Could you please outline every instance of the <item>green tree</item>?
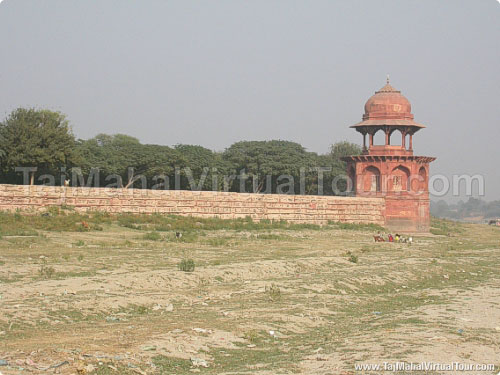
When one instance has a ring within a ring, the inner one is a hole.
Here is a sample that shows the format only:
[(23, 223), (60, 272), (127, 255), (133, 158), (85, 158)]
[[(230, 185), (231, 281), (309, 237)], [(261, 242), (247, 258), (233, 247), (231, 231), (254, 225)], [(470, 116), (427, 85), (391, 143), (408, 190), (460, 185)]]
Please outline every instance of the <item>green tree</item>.
[[(130, 187), (136, 185), (139, 181), (143, 185), (151, 186), (155, 177), (163, 176), (173, 180), (175, 166), (186, 163), (179, 152), (167, 146), (155, 145), (143, 145), (137, 138), (121, 134), (112, 135), (101, 134), (89, 140), (79, 141), (77, 148), (82, 172), (84, 176), (90, 177), (93, 168), (98, 168), (100, 184), (104, 186), (107, 177), (112, 175), (119, 176), (118, 187)], [(144, 184), (142, 176), (146, 177), (146, 183)]]
[(346, 141), (342, 141), (332, 144), (330, 147), (330, 153), (318, 156), (318, 164), (329, 169), (329, 171), (324, 172), (324, 179), (327, 183), (324, 184), (324, 193), (328, 195), (334, 195), (340, 192), (345, 192), (347, 188), (347, 183), (345, 179), (340, 179), (334, 182), (334, 180), (340, 176), (346, 176), (347, 172), (346, 170), (347, 166), (345, 162), (340, 159), (345, 156), (357, 155), (361, 154), (362, 150), (360, 146)]
[[(0, 149), (0, 162), (5, 155), (5, 151), (1, 148)], [(3, 147), (3, 139), (1, 135), (0, 136), (0, 147)]]
[(500, 218), (500, 201), (496, 200), (498, 201), (494, 201), (487, 203), (485, 210), (485, 218)]
[[(72, 162), (74, 157), (75, 140), (66, 117), (62, 113), (45, 110), (18, 108), (11, 113), (0, 125), (0, 148), (3, 152), (2, 163), (5, 172), (12, 174), (16, 167), (36, 167), (41, 172), (55, 174), (58, 168), (66, 166)], [(34, 170), (30, 176), (30, 184), (34, 184)]]
[[(294, 191), (298, 194), (300, 187), (300, 179), (301, 169), (306, 171), (313, 166), (316, 154), (307, 152), (300, 144), (293, 142), (278, 140), (272, 140), (270, 141), (246, 141), (238, 142), (230, 146), (223, 154), (223, 158), (231, 164), (236, 174), (243, 170), (247, 177), (245, 184), (245, 190), (249, 192), (260, 192), (264, 191), (267, 193), (275, 192), (278, 185), (285, 182), (278, 177), (284, 175), (293, 176)], [(239, 190), (240, 181), (233, 181), (233, 190)]]
[(190, 189), (194, 188), (198, 190), (223, 190), (223, 176), (229, 173), (230, 169), (230, 164), (222, 158), (221, 154), (201, 146), (197, 145), (178, 144), (173, 148), (180, 153), (185, 161), (185, 164), (181, 166), (181, 180), (180, 185), (181, 189)]
[(126, 178), (126, 171), (128, 166), (133, 166), (129, 156), (131, 151), (138, 148), (141, 145), (138, 139), (122, 134), (111, 135), (103, 134), (99, 134), (93, 138), (86, 140), (79, 140), (77, 148), (79, 161), (78, 165), (81, 169), (83, 175), (90, 179), (92, 169), (99, 169), (99, 175), (93, 176), (101, 181), (108, 176), (113, 175), (120, 176), (121, 181), (119, 185), (120, 187), (124, 178)]
[(342, 141), (332, 144), (330, 147), (330, 154), (333, 159), (340, 161), (341, 156), (342, 157), (354, 155), (360, 155), (362, 151), (361, 147), (359, 145), (346, 141)]
[[(149, 186), (154, 185), (162, 184), (161, 188), (169, 188), (173, 187), (174, 176), (175, 168), (181, 165), (185, 164), (185, 159), (182, 154), (168, 146), (147, 144), (133, 150), (131, 158), (132, 165), (134, 169), (134, 174), (127, 172), (128, 178), (127, 187), (132, 186), (138, 180), (132, 176), (143, 175), (149, 182)], [(166, 179), (168, 176), (168, 182)]]

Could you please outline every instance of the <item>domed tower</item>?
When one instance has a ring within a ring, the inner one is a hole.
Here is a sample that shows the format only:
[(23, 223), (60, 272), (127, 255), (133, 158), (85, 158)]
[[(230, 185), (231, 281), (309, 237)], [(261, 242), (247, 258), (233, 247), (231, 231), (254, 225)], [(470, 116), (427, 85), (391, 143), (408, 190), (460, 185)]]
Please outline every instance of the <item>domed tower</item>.
[[(414, 156), (413, 149), (413, 135), (425, 126), (414, 121), (410, 102), (397, 90), (392, 87), (387, 78), (387, 84), (374, 94), (365, 104), (365, 112), (361, 121), (351, 127), (363, 135), (363, 150), (361, 155), (342, 158), (347, 162), (347, 170), (353, 184), (353, 194), (357, 196), (374, 197), (384, 197), (386, 201), (386, 225), (389, 229), (404, 231), (429, 231), (430, 221), (428, 181), (429, 171), (429, 163), (433, 161), (435, 157)], [(383, 132), (384, 144), (374, 144), (375, 135), (379, 132)]]

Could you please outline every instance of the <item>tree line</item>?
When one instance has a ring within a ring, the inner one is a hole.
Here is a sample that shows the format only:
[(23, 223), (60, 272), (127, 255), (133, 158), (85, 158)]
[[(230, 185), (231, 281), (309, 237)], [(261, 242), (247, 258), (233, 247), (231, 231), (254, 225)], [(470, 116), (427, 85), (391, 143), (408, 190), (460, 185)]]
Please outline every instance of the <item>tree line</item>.
[(480, 218), (487, 219), (493, 219), (500, 218), (500, 202), (499, 200), (488, 202), (475, 198), (471, 197), (465, 202), (461, 200), (456, 203), (448, 203), (444, 200), (440, 200), (436, 202), (432, 201), (430, 206), (431, 214), (436, 217), (453, 219), (456, 220), (472, 220)]
[[(65, 182), (75, 186), (154, 188), (192, 190), (217, 190), (265, 193), (280, 193), (331, 194), (336, 193), (331, 184), (336, 177), (345, 174), (345, 163), (339, 159), (343, 156), (360, 154), (360, 146), (344, 141), (333, 144), (328, 153), (320, 154), (308, 151), (298, 143), (280, 140), (236, 142), (220, 153), (198, 145), (179, 144), (172, 147), (153, 144), (143, 144), (136, 138), (122, 134), (101, 134), (86, 140), (75, 138), (65, 115), (58, 112), (28, 108), (19, 108), (10, 113), (0, 125), (0, 184), (50, 184), (61, 185)], [(336, 184), (342, 190), (347, 189), (347, 183), (342, 180)]]

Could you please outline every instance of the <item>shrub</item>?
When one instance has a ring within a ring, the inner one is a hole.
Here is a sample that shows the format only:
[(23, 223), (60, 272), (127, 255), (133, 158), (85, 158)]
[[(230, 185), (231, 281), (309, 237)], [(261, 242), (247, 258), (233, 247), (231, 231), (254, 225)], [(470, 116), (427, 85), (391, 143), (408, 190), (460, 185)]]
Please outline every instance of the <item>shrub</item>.
[(95, 211), (91, 213), (91, 219), (96, 223), (111, 223), (112, 219), (112, 215), (108, 212)]
[(278, 301), (281, 299), (282, 295), (281, 296), (281, 291), (279, 287), (273, 283), (269, 286), (266, 286), (265, 291), (270, 301), (274, 301), (272, 302)]
[(249, 331), (244, 333), (243, 337), (247, 340), (253, 344), (257, 343), (259, 341), (260, 337), (260, 332), (256, 330), (251, 330)]
[(57, 206), (50, 206), (46, 211), (46, 212), (48, 215), (49, 216), (57, 216), (61, 214), (60, 208)]
[(132, 311), (136, 314), (139, 315), (143, 315), (148, 313), (149, 312), (149, 308), (147, 306), (141, 305), (135, 305), (132, 307)]
[(287, 239), (290, 237), (288, 236), (271, 233), (262, 233), (264, 234), (259, 234), (255, 236), (256, 238), (264, 240), (282, 240)]
[(348, 260), (353, 263), (358, 263), (358, 256), (354, 255), (355, 254), (350, 254)]
[(198, 239), (198, 235), (196, 232), (192, 231), (187, 231), (189, 232), (179, 232), (180, 234), (179, 238), (176, 234), (176, 232), (168, 233), (165, 239), (167, 241), (173, 242), (192, 243), (197, 241)]
[(215, 230), (270, 230), (274, 229), (295, 230), (301, 230), (306, 229), (317, 230), (321, 229), (321, 226), (312, 224), (295, 224), (284, 221), (277, 221), (263, 220), (259, 222), (253, 221), (251, 217), (234, 219), (206, 218), (200, 218), (188, 216), (168, 215), (152, 214), (154, 215), (126, 214), (117, 215), (118, 225), (135, 228), (146, 225), (152, 227), (158, 231), (177, 231), (186, 232), (204, 230), (210, 231)]
[(50, 266), (47, 265), (47, 262), (44, 258), (43, 260), (39, 270), (39, 275), (44, 278), (50, 279), (51, 278), (55, 275), (55, 271), (54, 267)]
[(335, 226), (339, 229), (346, 230), (351, 230), (370, 231), (374, 231), (380, 232), (385, 230), (386, 229), (381, 226), (376, 224), (366, 224), (350, 223), (346, 223), (330, 221), (327, 224)]
[(119, 225), (120, 225), (127, 228), (137, 230), (141, 230), (141, 226), (139, 225), (127, 222), (123, 223), (119, 223)]
[(157, 369), (159, 369), (161, 374), (180, 374), (189, 373), (190, 369), (192, 372), (192, 362), (188, 359), (184, 359), (172, 357), (162, 356), (164, 355), (159, 355), (152, 358), (153, 362)]
[(176, 240), (180, 242), (195, 242), (202, 232), (221, 230), (250, 231), (293, 230), (321, 230), (322, 226), (310, 224), (296, 224), (284, 221), (273, 221), (269, 220), (253, 221), (251, 217), (236, 219), (202, 218), (183, 216), (154, 214), (150, 215), (142, 214), (114, 214), (98, 212), (80, 213), (68, 207), (62, 207), (52, 206), (39, 215), (27, 215), (20, 212), (12, 213), (0, 212), (1, 232), (3, 236), (16, 235), (37, 235), (37, 230), (63, 232), (78, 232), (103, 231), (102, 225), (115, 223), (123, 227), (139, 230), (147, 230), (173, 232), (182, 232), (183, 236), (179, 239), (173, 239), (168, 236), (168, 240)]
[(443, 219), (431, 218), (431, 226), (430, 233), (437, 235), (445, 235), (449, 236), (452, 233), (463, 233), (463, 227), (461, 223)]
[(162, 238), (162, 237), (158, 232), (154, 231), (153, 232), (149, 232), (144, 234), (143, 237), (144, 240), (156, 241), (160, 241)]
[(449, 234), (449, 232), (447, 232), (440, 228), (431, 228), (430, 231), (431, 234), (436, 235), (441, 235), (448, 236)]
[(182, 259), (180, 263), (178, 265), (179, 270), (183, 271), (184, 272), (193, 272), (195, 269), (195, 264), (193, 259)]
[[(199, 295), (206, 294), (208, 286), (210, 285), (210, 281), (207, 279), (202, 277), (200, 278), (199, 278), (197, 286), (198, 292)], [(194, 261), (193, 263), (193, 271), (194, 269)]]
[(361, 248), (361, 252), (365, 253), (370, 251), (371, 250), (369, 246), (364, 246)]
[(96, 224), (92, 224), (90, 227), (91, 230), (99, 231), (103, 231), (103, 227), (100, 225)]
[(217, 247), (221, 247), (227, 245), (230, 239), (228, 238), (222, 238), (218, 237), (216, 238), (211, 238), (206, 241), (207, 244), (211, 246)]

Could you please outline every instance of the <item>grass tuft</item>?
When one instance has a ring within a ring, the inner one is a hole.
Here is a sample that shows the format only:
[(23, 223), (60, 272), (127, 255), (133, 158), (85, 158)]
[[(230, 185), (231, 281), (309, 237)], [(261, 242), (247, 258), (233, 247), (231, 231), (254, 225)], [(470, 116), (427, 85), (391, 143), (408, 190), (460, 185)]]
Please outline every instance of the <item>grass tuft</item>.
[(339, 222), (329, 221), (328, 224), (342, 230), (350, 230), (369, 231), (380, 232), (385, 231), (385, 228), (379, 225), (375, 224), (369, 224), (347, 223), (343, 223)]
[(47, 279), (51, 279), (54, 276), (56, 272), (54, 268), (54, 267), (48, 265), (46, 259), (43, 259), (40, 267), (38, 272), (39, 272), (40, 277)]
[(180, 263), (178, 265), (179, 270), (185, 272), (194, 272), (195, 268), (195, 264), (193, 259), (182, 259)]
[(145, 240), (152, 241), (161, 241), (162, 239), (162, 237), (158, 232), (154, 231), (153, 232), (149, 232), (144, 234), (142, 238)]
[(281, 289), (274, 283), (269, 286), (266, 286), (265, 288), (265, 292), (271, 302), (276, 302), (281, 300), (282, 296)]

